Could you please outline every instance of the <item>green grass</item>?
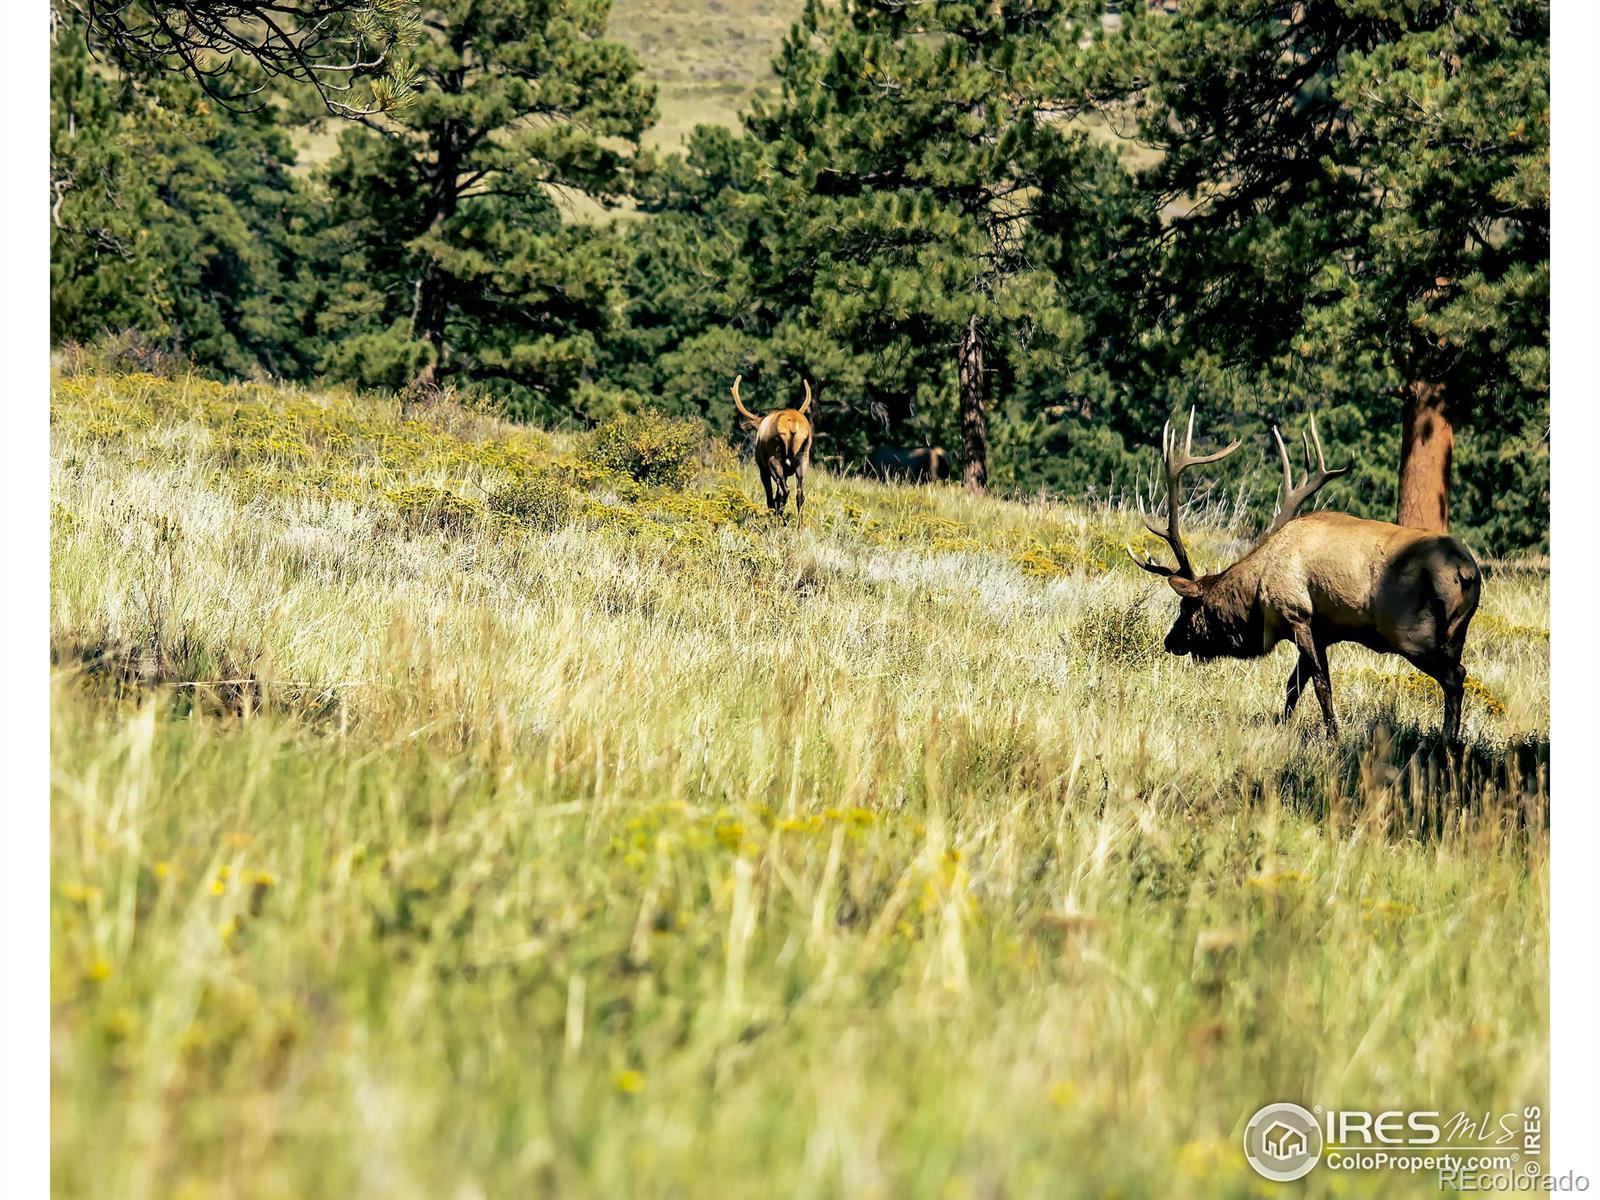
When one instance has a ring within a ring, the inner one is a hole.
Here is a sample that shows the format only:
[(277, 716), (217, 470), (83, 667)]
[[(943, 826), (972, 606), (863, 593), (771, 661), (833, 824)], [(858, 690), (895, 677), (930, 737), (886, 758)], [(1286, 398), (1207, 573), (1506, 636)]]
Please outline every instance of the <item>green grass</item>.
[[(1453, 765), (1437, 743), (1438, 691), (1398, 662), (1341, 646), (1333, 666), (1345, 733), (1329, 745), (1309, 703), (1289, 730), (1272, 723), (1290, 658), (1197, 667), (1159, 651), (1171, 597), (1119, 555), (1136, 515), (813, 476), (805, 531), (770, 524), (751, 471), (715, 445), (695, 455), (681, 489), (634, 482), (576, 443), (443, 404), (405, 419), (391, 402), (184, 380), (86, 375), (56, 380), (52, 406), (52, 1156), (61, 1196), (612, 1195), (1273, 1195), (1236, 1150), (1243, 1121), (1267, 1100), (1483, 1111), (1546, 1101), (1548, 581), (1541, 573), (1491, 573), (1469, 647), (1468, 754)], [(1318, 1173), (1306, 1194), (1397, 1195), (1405, 1179)], [(1211, 522), (1190, 541), (1199, 559), (1219, 563), (1246, 533)]]

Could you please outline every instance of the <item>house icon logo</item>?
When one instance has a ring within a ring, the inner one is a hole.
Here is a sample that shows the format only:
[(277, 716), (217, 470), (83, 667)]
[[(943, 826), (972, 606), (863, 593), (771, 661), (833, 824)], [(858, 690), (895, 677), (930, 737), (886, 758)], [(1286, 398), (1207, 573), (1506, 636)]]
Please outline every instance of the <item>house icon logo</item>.
[(1286, 1182), (1302, 1178), (1317, 1165), (1323, 1145), (1322, 1132), (1316, 1118), (1303, 1107), (1293, 1103), (1281, 1102), (1264, 1106), (1253, 1115), (1246, 1128), (1243, 1141), (1246, 1159), (1258, 1174), (1272, 1181)]
[(1263, 1133), (1263, 1152), (1266, 1156), (1280, 1161), (1284, 1161), (1302, 1156), (1306, 1153), (1308, 1139), (1304, 1132), (1289, 1125), (1281, 1120), (1276, 1120)]

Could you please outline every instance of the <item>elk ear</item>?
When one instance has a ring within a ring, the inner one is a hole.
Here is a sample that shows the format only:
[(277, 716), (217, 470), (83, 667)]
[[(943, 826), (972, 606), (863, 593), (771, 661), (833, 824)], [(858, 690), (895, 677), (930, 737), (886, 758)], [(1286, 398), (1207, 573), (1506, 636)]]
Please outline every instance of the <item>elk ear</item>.
[(1172, 589), (1181, 596), (1187, 598), (1198, 598), (1201, 594), (1201, 587), (1197, 582), (1175, 575), (1169, 575), (1167, 580)]

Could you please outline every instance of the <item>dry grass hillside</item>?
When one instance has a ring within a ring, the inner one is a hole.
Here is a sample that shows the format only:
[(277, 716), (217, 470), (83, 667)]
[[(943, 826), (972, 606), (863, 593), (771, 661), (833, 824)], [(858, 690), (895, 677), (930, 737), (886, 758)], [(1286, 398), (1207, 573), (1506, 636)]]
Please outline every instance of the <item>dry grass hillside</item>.
[[(1289, 659), (1195, 666), (1160, 652), (1171, 596), (1121, 557), (1138, 517), (1119, 510), (973, 499), (960, 492), (814, 476), (805, 531), (770, 523), (749, 467), (690, 428), (644, 423), (573, 441), (445, 405), (407, 415), (383, 399), (90, 372), (56, 379), (52, 404), (52, 1155), (60, 1196), (633, 1195), (931, 1196), (1258, 1194), (1237, 1147), (1242, 1123), (1266, 1100), (1500, 1111), (1544, 1102), (1548, 1072), (1548, 585), (1542, 574), (1491, 572), (1469, 645), (1468, 751), (1453, 759), (1437, 744), (1438, 690), (1397, 662), (1341, 646), (1333, 657), (1345, 733), (1325, 742), (1310, 704), (1292, 729), (1272, 724)], [(1303, 1195), (1393, 1195), (1397, 1177), (1317, 1172)], [(1210, 562), (1238, 546), (1242, 534), (1213, 519), (1190, 544)]]
[[(611, 35), (634, 50), (643, 65), (645, 77), (657, 85), (659, 120), (645, 136), (644, 145), (664, 150), (677, 149), (697, 124), (737, 125), (745, 105), (758, 88), (772, 80), (771, 63), (803, 5), (802, 0), (613, 0), (609, 27)], [(321, 165), (336, 152), (340, 123), (324, 122), (313, 129), (296, 130), (294, 136), (303, 168)], [(597, 207), (579, 202), (577, 216), (592, 220), (600, 214)]]
[(613, 0), (610, 28), (613, 36), (634, 50), (644, 65), (646, 76), (658, 85), (661, 118), (646, 143), (665, 148), (675, 148), (697, 124), (737, 125), (740, 112), (757, 88), (772, 81), (771, 64), (788, 30), (803, 9), (802, 0)]

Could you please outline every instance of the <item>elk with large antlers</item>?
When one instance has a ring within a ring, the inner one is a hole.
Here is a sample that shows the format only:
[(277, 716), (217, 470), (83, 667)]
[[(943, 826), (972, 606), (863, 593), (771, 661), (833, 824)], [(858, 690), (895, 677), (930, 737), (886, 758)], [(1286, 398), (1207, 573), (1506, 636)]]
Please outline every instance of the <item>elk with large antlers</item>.
[(1480, 597), (1480, 570), (1469, 550), (1455, 538), (1325, 510), (1297, 516), (1306, 499), (1351, 468), (1328, 469), (1313, 417), (1305, 444), (1306, 474), (1296, 487), (1288, 452), (1274, 423), (1273, 430), (1283, 470), (1283, 502), (1276, 516), (1245, 557), (1218, 574), (1197, 576), (1181, 539), (1179, 481), (1188, 468), (1218, 461), (1237, 450), (1238, 442), (1212, 454), (1193, 455), (1194, 410), (1180, 451), (1170, 420), (1162, 432), (1167, 512), (1164, 524), (1146, 516), (1147, 527), (1171, 546), (1176, 568), (1128, 553), (1141, 568), (1164, 577), (1180, 597), (1180, 611), (1163, 644), (1170, 653), (1207, 660), (1219, 657), (1250, 658), (1268, 654), (1280, 641), (1291, 640), (1299, 656), (1288, 682), (1282, 720), (1291, 718), (1307, 680), (1314, 685), (1329, 734), (1337, 733), (1327, 655), (1330, 645), (1346, 641), (1403, 657), (1439, 683), (1444, 693), (1444, 735), (1458, 741), (1465, 679), (1461, 659), (1468, 628)]
[(803, 524), (804, 484), (809, 469), (812, 444), (812, 428), (807, 415), (813, 401), (809, 381), (804, 382), (805, 393), (802, 405), (797, 409), (781, 409), (759, 418), (744, 407), (739, 392), (741, 375), (736, 377), (732, 386), (732, 395), (735, 407), (755, 433), (755, 458), (769, 508), (774, 514), (781, 514), (788, 499), (788, 479), (792, 476), (795, 481), (795, 504), (798, 523)]

